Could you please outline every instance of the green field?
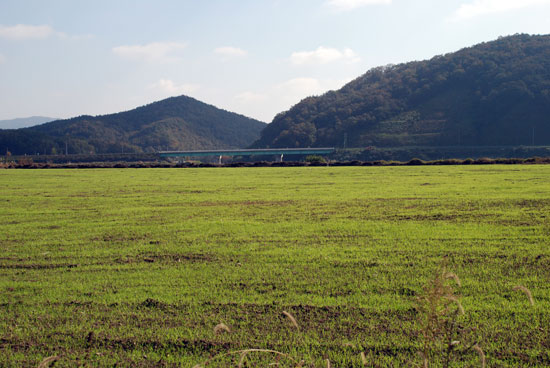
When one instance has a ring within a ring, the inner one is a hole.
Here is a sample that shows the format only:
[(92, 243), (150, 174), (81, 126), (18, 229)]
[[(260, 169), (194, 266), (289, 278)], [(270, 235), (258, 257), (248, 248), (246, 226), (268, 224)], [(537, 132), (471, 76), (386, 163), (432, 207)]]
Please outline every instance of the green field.
[[(550, 366), (550, 165), (492, 166), (306, 168), (38, 170), (0, 170), (0, 367), (36, 367), (45, 357), (58, 356), (56, 367), (95, 366), (192, 367), (217, 354), (250, 348), (273, 349), (313, 366), (326, 367), (326, 358), (336, 367), (362, 367), (361, 351), (371, 367), (397, 367), (423, 363), (418, 354), (422, 344), (416, 299), (442, 262), (461, 278), (462, 286), (455, 289), (466, 312), (457, 323), (471, 329), (461, 342), (464, 351), (453, 366), (480, 366), (478, 353), (465, 345), (475, 341), (485, 351), (488, 367)], [(247, 366), (266, 366), (276, 358), (266, 353), (250, 353)], [(517, 284), (529, 288), (535, 301), (533, 307), (524, 293), (512, 290)], [(214, 334), (213, 329), (219, 322), (228, 325), (232, 333)], [(214, 360), (210, 366), (230, 367), (228, 357)], [(283, 310), (295, 316), (299, 330), (291, 325)], [(285, 357), (278, 366), (292, 366)]]

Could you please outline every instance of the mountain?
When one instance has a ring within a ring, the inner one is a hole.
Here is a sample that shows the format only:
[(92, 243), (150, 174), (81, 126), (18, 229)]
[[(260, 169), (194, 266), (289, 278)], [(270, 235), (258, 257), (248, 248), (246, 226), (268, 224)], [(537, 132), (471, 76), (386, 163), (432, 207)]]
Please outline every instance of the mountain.
[(114, 114), (98, 116), (81, 116), (64, 120), (58, 120), (30, 128), (0, 131), (0, 149), (7, 149), (13, 154), (58, 153), (65, 152), (66, 144), (69, 153), (130, 153), (153, 152), (160, 149), (167, 150), (185, 150), (236, 148), (246, 147), (259, 137), (260, 132), (266, 124), (256, 120), (220, 109), (186, 96), (170, 98), (128, 111)]
[(375, 68), (336, 91), (331, 91), (319, 97), (308, 97), (287, 111), (278, 115), (262, 132), (261, 137), (252, 147), (313, 147), (330, 146), (341, 147), (460, 146), (550, 145), (550, 35), (532, 36), (523, 34), (506, 37), (427, 60)]
[(19, 118), (7, 120), (0, 120), (0, 129), (16, 129), (34, 126), (37, 125), (52, 121), (57, 120), (56, 118), (52, 118), (39, 116), (31, 116), (33, 117)]

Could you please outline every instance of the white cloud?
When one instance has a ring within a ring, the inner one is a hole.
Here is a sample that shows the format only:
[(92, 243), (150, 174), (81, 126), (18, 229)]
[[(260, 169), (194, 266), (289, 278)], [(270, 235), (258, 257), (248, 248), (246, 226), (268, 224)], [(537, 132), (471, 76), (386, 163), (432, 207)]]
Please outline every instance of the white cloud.
[(533, 6), (550, 4), (550, 0), (474, 0), (469, 3), (461, 5), (455, 12), (451, 20), (456, 21), (470, 19), (479, 16), (490, 14), (512, 11)]
[(154, 62), (163, 62), (163, 63), (176, 61), (180, 59), (176, 54), (186, 47), (186, 43), (172, 42), (156, 42), (143, 45), (126, 45), (115, 47), (112, 50), (115, 54), (121, 57), (132, 60)]
[(228, 60), (230, 59), (243, 57), (247, 55), (247, 51), (244, 50), (239, 48), (227, 46), (223, 47), (215, 48), (214, 52), (222, 57), (223, 60)]
[(392, 3), (392, 0), (327, 0), (325, 4), (337, 10), (342, 11), (349, 11), (358, 8), (366, 6), (375, 5), (388, 5)]
[(44, 39), (54, 35), (59, 34), (51, 26), (47, 25), (34, 26), (32, 25), (18, 24), (14, 26), (6, 26), (0, 25), (0, 38), (12, 40)]
[(360, 59), (354, 51), (348, 48), (341, 50), (321, 46), (313, 51), (304, 51), (291, 53), (290, 61), (295, 65), (312, 65), (327, 64), (332, 62), (341, 61), (349, 63), (354, 63), (360, 61)]
[(195, 84), (184, 84), (178, 85), (173, 81), (169, 79), (160, 79), (159, 81), (151, 85), (150, 88), (154, 89), (160, 92), (164, 95), (168, 95), (172, 96), (176, 95), (189, 94), (196, 92), (200, 87), (199, 85)]

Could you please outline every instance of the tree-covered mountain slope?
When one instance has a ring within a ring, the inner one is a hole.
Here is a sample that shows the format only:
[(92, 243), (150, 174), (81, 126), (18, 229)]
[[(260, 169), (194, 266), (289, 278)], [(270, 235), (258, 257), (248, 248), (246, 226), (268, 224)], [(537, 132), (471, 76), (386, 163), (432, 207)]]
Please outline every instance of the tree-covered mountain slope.
[(248, 146), (258, 138), (261, 130), (265, 127), (265, 123), (223, 110), (186, 96), (180, 96), (163, 100), (125, 112), (100, 116), (81, 116), (65, 120), (59, 120), (30, 128), (13, 130), (0, 130), (0, 148), (9, 150), (13, 154), (58, 153), (65, 152), (66, 143), (69, 153), (93, 153), (150, 152), (161, 149), (166, 150), (178, 150), (240, 148)]
[(550, 145), (550, 36), (513, 35), (427, 60), (375, 68), (336, 91), (331, 91), (321, 96), (306, 98), (288, 111), (280, 114), (262, 131), (261, 138), (252, 145), (256, 147), (308, 147), (333, 146), (337, 147), (398, 146), (453, 146)]

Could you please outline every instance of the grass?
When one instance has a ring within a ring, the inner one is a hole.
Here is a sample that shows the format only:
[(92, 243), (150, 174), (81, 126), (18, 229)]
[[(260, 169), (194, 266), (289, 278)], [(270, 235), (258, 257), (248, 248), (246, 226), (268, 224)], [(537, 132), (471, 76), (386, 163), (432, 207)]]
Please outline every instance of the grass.
[[(472, 337), (482, 350), (487, 366), (550, 366), (550, 166), (490, 166), (384, 167), (347, 167), (199, 169), (0, 170), (0, 366), (38, 366), (47, 357), (58, 357), (54, 367), (94, 366), (193, 367), (219, 354), (256, 349), (279, 351), (293, 360), (279, 359), (281, 365), (302, 361), (315, 366), (360, 367), (365, 359), (369, 366), (380, 367), (421, 365), (422, 336), (416, 300), (445, 257), (448, 268), (461, 278), (460, 301), (465, 313), (459, 324), (475, 328)], [(459, 357), (454, 366), (480, 366), (478, 353), (473, 348)], [(256, 365), (273, 362), (274, 355), (249, 353), (245, 364)], [(211, 366), (239, 365), (240, 354), (214, 360)], [(222, 323), (230, 331), (217, 332), (213, 329)], [(531, 291), (532, 305), (524, 289)], [(293, 317), (298, 329), (284, 312)]]

